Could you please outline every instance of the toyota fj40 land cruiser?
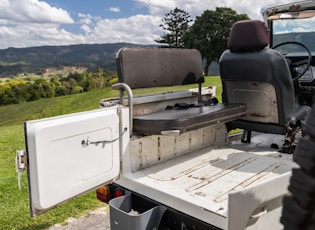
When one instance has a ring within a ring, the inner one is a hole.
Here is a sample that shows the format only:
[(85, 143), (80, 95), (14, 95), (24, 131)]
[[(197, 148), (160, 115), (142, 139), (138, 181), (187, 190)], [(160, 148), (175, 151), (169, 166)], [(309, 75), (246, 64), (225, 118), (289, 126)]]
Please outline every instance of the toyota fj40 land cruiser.
[[(102, 99), (98, 110), (25, 122), (25, 137), (26, 151), (17, 151), (17, 170), (21, 173), (26, 167), (28, 172), (31, 215), (35, 216), (74, 197), (97, 188), (98, 199), (109, 201), (111, 229), (280, 229), (284, 227), (314, 227), (314, 186), (315, 156), (311, 151), (314, 144), (315, 130), (307, 128), (305, 120), (309, 117), (310, 128), (314, 126), (315, 114), (308, 115), (314, 100), (315, 84), (315, 64), (313, 59), (315, 52), (315, 1), (305, 1), (297, 3), (267, 8), (264, 13), (264, 21), (250, 20), (237, 22), (232, 27), (227, 48), (220, 58), (220, 72), (223, 89), (221, 104), (214, 99), (214, 88), (201, 86), (204, 80), (201, 56), (197, 50), (177, 49), (146, 49), (124, 48), (117, 53), (119, 83), (112, 87), (120, 91), (120, 98)], [(197, 83), (198, 89), (134, 96), (132, 89), (161, 86), (179, 85)], [(228, 131), (237, 128), (245, 131), (241, 134), (229, 135)]]

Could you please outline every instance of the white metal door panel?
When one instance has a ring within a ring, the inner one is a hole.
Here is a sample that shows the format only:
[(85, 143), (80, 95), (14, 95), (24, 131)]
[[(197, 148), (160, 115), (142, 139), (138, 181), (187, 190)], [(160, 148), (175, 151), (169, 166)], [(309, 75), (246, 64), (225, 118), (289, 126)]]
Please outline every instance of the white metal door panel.
[(33, 216), (45, 211), (65, 201), (97, 187), (110, 181), (117, 177), (120, 171), (119, 146), (119, 119), (117, 107), (102, 109), (93, 111), (39, 120), (25, 122), (25, 129), (28, 160), (28, 173), (31, 211)]
[(291, 174), (291, 171), (274, 178), (256, 185), (248, 187), (242, 190), (235, 192), (229, 194), (228, 221), (228, 225), (227, 229), (230, 230), (273, 229), (283, 229), (280, 219), (282, 208), (282, 200), (284, 195), (288, 194), (288, 187)]

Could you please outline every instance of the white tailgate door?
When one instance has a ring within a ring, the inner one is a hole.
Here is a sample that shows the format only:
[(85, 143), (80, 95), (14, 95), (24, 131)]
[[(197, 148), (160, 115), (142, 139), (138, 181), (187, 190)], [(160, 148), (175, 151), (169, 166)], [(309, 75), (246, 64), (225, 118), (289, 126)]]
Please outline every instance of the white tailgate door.
[(284, 195), (288, 194), (288, 188), (291, 172), (287, 172), (274, 178), (256, 185), (254, 186), (250, 186), (242, 190), (235, 192), (229, 194), (228, 221), (228, 230), (241, 230), (248, 229), (246, 230), (259, 229), (269, 229), (278, 230), (283, 229), (280, 219), (282, 210), (282, 200)]
[(110, 108), (44, 119), (25, 122), (25, 135), (28, 163), (29, 197), (30, 195), (31, 215), (33, 216), (37, 215), (63, 202), (93, 189), (112, 180), (118, 176), (120, 171), (120, 156), (119, 149), (120, 135), (124, 135), (124, 132), (120, 134), (118, 108), (115, 106)]

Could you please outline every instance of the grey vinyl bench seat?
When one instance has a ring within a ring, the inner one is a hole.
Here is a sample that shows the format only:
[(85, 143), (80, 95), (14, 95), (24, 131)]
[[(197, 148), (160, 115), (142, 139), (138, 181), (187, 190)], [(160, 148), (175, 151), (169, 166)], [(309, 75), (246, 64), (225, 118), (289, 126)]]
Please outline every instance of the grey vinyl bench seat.
[(123, 103), (123, 92), (127, 90), (128, 96), (128, 104), (130, 108), (130, 122), (133, 133), (148, 135), (167, 133), (168, 131), (182, 133), (191, 130), (200, 128), (221, 122), (225, 122), (245, 116), (247, 108), (245, 104), (230, 104), (228, 105), (219, 103), (215, 105), (199, 107), (193, 107), (186, 109), (179, 109), (161, 110), (150, 113), (133, 116), (133, 100), (132, 89), (169, 86), (174, 86), (192, 84), (198, 84), (198, 99), (197, 103), (201, 102), (201, 85), (204, 81), (202, 62), (202, 58), (200, 52), (195, 49), (154, 48), (123, 48), (117, 53), (116, 58), (119, 83), (113, 86), (114, 89), (119, 89), (121, 93), (120, 96), (121, 103)]
[(179, 134), (188, 131), (193, 130), (212, 125), (216, 124), (220, 122), (226, 122), (240, 118), (246, 115), (247, 107), (245, 104), (230, 104), (228, 105), (219, 103), (219, 104), (207, 106), (197, 107), (193, 107), (186, 109), (174, 109), (161, 111), (153, 113), (136, 116), (133, 117), (133, 129), (135, 133), (147, 134), (156, 135), (162, 134), (173, 133), (177, 133)]

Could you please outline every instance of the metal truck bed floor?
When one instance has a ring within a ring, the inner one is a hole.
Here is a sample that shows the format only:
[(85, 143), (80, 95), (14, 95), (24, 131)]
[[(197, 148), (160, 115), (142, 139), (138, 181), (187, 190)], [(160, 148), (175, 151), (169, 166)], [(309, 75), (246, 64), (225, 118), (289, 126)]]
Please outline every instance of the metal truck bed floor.
[(193, 216), (197, 211), (198, 217), (219, 227), (226, 228), (226, 221), (228, 205), (228, 193), (235, 191), (240, 190), (249, 186), (253, 186), (290, 171), (296, 165), (292, 161), (292, 155), (283, 154), (274, 149), (270, 148), (271, 143), (276, 143), (280, 146), (284, 136), (268, 134), (263, 134), (252, 137), (252, 142), (248, 144), (237, 142), (232, 142), (226, 146), (219, 148), (205, 148), (136, 172), (124, 175), (118, 182), (120, 184), (129, 188), (144, 194), (150, 194), (151, 198), (169, 206)]

